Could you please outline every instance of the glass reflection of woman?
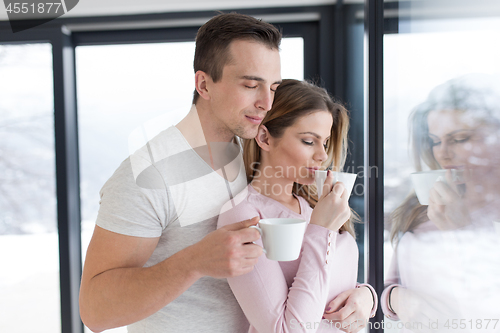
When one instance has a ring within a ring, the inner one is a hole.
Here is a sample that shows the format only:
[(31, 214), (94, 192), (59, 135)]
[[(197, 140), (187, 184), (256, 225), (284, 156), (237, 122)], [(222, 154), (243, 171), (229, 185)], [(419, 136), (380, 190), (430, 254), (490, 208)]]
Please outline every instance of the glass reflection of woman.
[(295, 80), (284, 80), (277, 90), (272, 108), (263, 119), (256, 138), (244, 141), (244, 157), (249, 186), (232, 201), (240, 204), (219, 216), (219, 227), (238, 220), (251, 218), (257, 215), (261, 218), (282, 217), (300, 218), (310, 221), (306, 230), (300, 257), (296, 261), (282, 262), (273, 261), (261, 256), (253, 271), (245, 275), (228, 279), (229, 285), (250, 323), (250, 332), (326, 332), (339, 331), (337, 327), (346, 327), (345, 331), (356, 332), (365, 326), (367, 319), (376, 312), (377, 297), (370, 286), (357, 284), (358, 251), (347, 195), (342, 183), (335, 183), (331, 172), (328, 176), (319, 201), (314, 183), (314, 171), (332, 165), (335, 170), (340, 170), (344, 164), (347, 146), (348, 116), (347, 111), (341, 104), (334, 102), (325, 90), (309, 83)]
[[(498, 117), (500, 106), (489, 77), (481, 75), (467, 75), (447, 82), (435, 88), (430, 94), (427, 100), (416, 108), (410, 117), (412, 150), (417, 171), (422, 171), (422, 162), (429, 169), (446, 169), (446, 179), (436, 182), (430, 192), (429, 206), (420, 205), (413, 192), (391, 215), (391, 239), (396, 246), (381, 302), (384, 313), (390, 318), (407, 322), (411, 331), (446, 331), (446, 320), (471, 320), (498, 306), (487, 303), (493, 293), (498, 299), (500, 289), (492, 273), (498, 269), (496, 239), (492, 238), (495, 221), (500, 220), (500, 122)], [(489, 287), (479, 287), (476, 283), (480, 280)]]

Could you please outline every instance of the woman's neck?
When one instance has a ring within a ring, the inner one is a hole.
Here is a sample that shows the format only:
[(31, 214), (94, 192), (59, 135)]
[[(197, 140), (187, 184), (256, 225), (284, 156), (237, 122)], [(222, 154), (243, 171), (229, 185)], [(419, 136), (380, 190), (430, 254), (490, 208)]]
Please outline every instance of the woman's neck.
[(300, 208), (298, 200), (294, 196), (292, 192), (294, 182), (284, 177), (283, 171), (282, 170), (271, 165), (260, 164), (258, 170), (256, 170), (255, 175), (251, 183), (252, 186), (256, 191), (265, 196), (273, 199), (279, 202), (294, 211), (300, 213)]

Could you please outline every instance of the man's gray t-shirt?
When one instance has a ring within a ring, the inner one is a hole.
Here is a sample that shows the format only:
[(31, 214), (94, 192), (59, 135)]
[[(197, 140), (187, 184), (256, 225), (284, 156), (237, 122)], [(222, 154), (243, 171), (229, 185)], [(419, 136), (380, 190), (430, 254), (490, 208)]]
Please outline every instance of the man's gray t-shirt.
[[(176, 127), (170, 127), (158, 135), (124, 161), (102, 188), (99, 213), (97, 219), (97, 225), (110, 231), (126, 235), (141, 237), (160, 237), (157, 247), (145, 265), (147, 267), (157, 264), (179, 251), (199, 241), (205, 236), (216, 229), (218, 215), (222, 206), (246, 187), (246, 177), (240, 148), (234, 144), (226, 144), (224, 149), (232, 160), (231, 165), (240, 168), (235, 181), (229, 182), (211, 168), (191, 147)], [(154, 333), (159, 332), (248, 332), (249, 324), (231, 291), (226, 279), (203, 277), (195, 283), (178, 298), (150, 317), (128, 326), (128, 332)]]

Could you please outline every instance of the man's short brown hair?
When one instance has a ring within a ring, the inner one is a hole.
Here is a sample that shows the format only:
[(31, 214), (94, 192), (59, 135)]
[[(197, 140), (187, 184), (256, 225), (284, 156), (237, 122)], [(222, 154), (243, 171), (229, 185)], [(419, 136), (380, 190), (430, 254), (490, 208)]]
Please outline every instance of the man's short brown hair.
[[(200, 70), (208, 74), (215, 83), (222, 78), (223, 67), (230, 62), (229, 46), (232, 41), (237, 40), (247, 40), (259, 42), (267, 46), (271, 49), (279, 50), (282, 34), (277, 28), (270, 24), (262, 21), (250, 16), (236, 13), (218, 14), (204, 24), (198, 31), (196, 38), (196, 45), (194, 61), (194, 73)], [(199, 96), (198, 92), (194, 90), (193, 104), (196, 104)]]

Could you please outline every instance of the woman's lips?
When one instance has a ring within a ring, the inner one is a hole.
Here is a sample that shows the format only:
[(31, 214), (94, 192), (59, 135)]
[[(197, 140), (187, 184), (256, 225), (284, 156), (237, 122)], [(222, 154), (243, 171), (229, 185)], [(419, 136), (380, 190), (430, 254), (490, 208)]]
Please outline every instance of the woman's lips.
[(447, 165), (447, 166), (442, 167), (445, 169), (464, 169), (464, 166), (451, 165)]

